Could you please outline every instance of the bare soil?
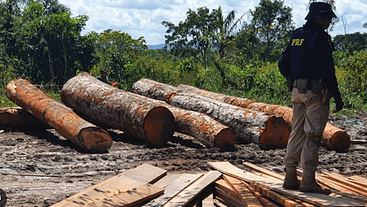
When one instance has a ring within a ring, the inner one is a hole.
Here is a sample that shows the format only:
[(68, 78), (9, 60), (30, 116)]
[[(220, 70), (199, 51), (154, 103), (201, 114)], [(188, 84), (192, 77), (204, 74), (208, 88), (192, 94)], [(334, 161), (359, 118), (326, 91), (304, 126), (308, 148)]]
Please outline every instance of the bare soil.
[[(98, 154), (90, 154), (73, 145), (52, 129), (0, 128), (0, 207), (4, 206), (6, 193), (6, 206), (18, 207), (25, 206), (49, 206), (91, 186), (122, 172), (146, 163), (165, 169), (172, 173), (192, 173), (212, 170), (206, 162), (213, 161), (228, 161), (240, 168), (244, 169), (243, 162), (249, 162), (272, 171), (283, 174), (283, 159), (286, 149), (263, 149), (256, 144), (237, 144), (231, 149), (206, 148), (190, 136), (175, 132), (173, 139), (167, 145), (160, 147), (152, 146), (147, 143), (114, 129), (108, 129), (114, 140), (112, 147), (106, 153)], [(359, 175), (367, 178), (367, 113), (360, 113), (353, 117), (342, 117), (330, 116), (330, 123), (348, 132), (353, 141), (349, 149), (342, 152), (338, 152), (321, 147), (320, 152), (320, 158), (319, 171), (336, 172), (345, 175)]]

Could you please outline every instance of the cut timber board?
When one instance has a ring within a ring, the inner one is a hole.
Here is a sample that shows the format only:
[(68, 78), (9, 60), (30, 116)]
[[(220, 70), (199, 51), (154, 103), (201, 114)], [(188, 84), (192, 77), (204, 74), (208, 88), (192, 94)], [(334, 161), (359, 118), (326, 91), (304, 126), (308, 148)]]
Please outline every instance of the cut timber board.
[(207, 196), (208, 197), (203, 198), (202, 203), (202, 207), (214, 207), (214, 197), (213, 193), (212, 193)]
[(225, 200), (232, 205), (237, 207), (245, 206), (245, 204), (240, 196), (232, 189), (233, 187), (224, 180), (222, 179), (220, 179), (215, 182), (215, 196), (218, 197), (219, 197)]
[(63, 207), (84, 206), (90, 203), (99, 201), (116, 194), (133, 189), (140, 186), (146, 185), (149, 183), (153, 183), (164, 176), (167, 172), (166, 170), (159, 168), (153, 166), (148, 164), (143, 164), (135, 168), (128, 170), (118, 175), (97, 184), (68, 198), (60, 202), (53, 205), (52, 207)]
[(227, 181), (231, 183), (241, 197), (248, 207), (262, 207), (262, 205), (260, 203), (243, 182), (244, 181), (242, 181), (238, 179), (227, 175), (223, 175), (223, 178)]
[(124, 207), (129, 207), (138, 205), (145, 202), (162, 194), (163, 194), (164, 190), (164, 189), (148, 184), (147, 185), (139, 186), (130, 190), (119, 193), (110, 197), (87, 204), (86, 207), (117, 207), (115, 206)]
[(273, 179), (270, 177), (263, 178), (263, 177), (248, 172), (244, 172), (244, 170), (240, 169), (228, 162), (209, 162), (208, 164), (215, 169), (223, 173), (248, 182), (255, 182), (259, 183), (276, 192), (284, 194), (291, 197), (311, 203), (318, 206), (351, 206), (356, 207), (358, 206), (365, 207), (359, 203), (354, 202), (350, 200), (332, 197), (326, 195), (314, 193), (307, 193), (294, 190), (287, 190), (282, 187), (283, 182), (277, 179)]
[(248, 168), (254, 171), (256, 171), (260, 173), (262, 173), (269, 176), (276, 178), (280, 180), (284, 180), (284, 176), (281, 175), (270, 171), (263, 168), (257, 166), (253, 164), (248, 162), (244, 162), (243, 164)]
[(221, 177), (221, 173), (217, 171), (209, 171), (203, 176), (192, 184), (186, 188), (169, 201), (164, 205), (162, 206), (167, 207), (171, 207), (184, 206), (186, 205), (202, 192), (210, 185), (214, 182)]
[(145, 207), (158, 207), (162, 206), (175, 196), (184, 189), (192, 183), (194, 182), (202, 176), (204, 175), (202, 174), (184, 174), (179, 177), (171, 182), (171, 183), (164, 187), (164, 194), (159, 197), (156, 199), (143, 206)]
[(158, 187), (165, 188), (176, 179), (180, 177), (181, 176), (183, 175), (181, 174), (175, 174), (172, 173), (168, 174), (153, 184), (154, 186)]
[(346, 188), (354, 191), (360, 195), (367, 197), (367, 192), (366, 188), (357, 184), (355, 184), (351, 182), (345, 177), (339, 174), (335, 173), (323, 173), (323, 176), (331, 180), (333, 180), (339, 183), (344, 187)]
[(231, 197), (232, 199), (237, 200), (241, 203), (243, 203), (242, 197), (239, 194), (233, 186), (233, 185), (229, 183), (225, 180), (224, 179), (220, 179), (216, 181), (215, 184), (216, 189), (220, 189), (225, 192), (226, 192), (226, 195)]
[(353, 175), (355, 176), (348, 177), (348, 180), (350, 180), (355, 183), (359, 185), (364, 186), (366, 189), (367, 187), (367, 179), (363, 177), (357, 175)]

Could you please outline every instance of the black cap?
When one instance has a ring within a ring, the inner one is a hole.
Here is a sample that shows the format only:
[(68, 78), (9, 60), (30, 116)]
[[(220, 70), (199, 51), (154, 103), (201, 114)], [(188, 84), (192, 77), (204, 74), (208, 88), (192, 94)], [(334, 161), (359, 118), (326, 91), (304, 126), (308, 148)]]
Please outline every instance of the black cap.
[(319, 18), (328, 18), (332, 19), (333, 18), (337, 18), (337, 17), (334, 12), (333, 13), (332, 7), (330, 4), (322, 2), (312, 2), (310, 6), (310, 10), (308, 14), (305, 18), (305, 20), (307, 20)]

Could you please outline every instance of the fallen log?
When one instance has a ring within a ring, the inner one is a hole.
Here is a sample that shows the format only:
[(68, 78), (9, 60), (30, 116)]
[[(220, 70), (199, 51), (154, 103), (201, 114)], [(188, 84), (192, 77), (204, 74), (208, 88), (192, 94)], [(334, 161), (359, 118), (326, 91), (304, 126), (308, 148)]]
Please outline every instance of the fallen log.
[(32, 128), (36, 128), (40, 129), (45, 128), (50, 128), (50, 126), (35, 117), (28, 112), (24, 109), (20, 107), (0, 107), (0, 127), (6, 126), (7, 127), (17, 127)]
[(174, 131), (174, 117), (172, 113), (160, 103), (143, 96), (139, 96), (116, 88), (104, 83), (84, 72), (72, 78), (65, 83), (61, 91), (61, 99), (63, 103), (92, 120), (121, 130), (133, 136), (149, 142), (154, 145), (162, 145), (172, 138)]
[[(244, 98), (239, 97), (235, 97), (208, 91), (191, 86), (182, 84), (177, 86), (177, 91), (183, 91), (200, 95), (218, 100), (223, 102), (242, 107), (255, 110), (269, 113), (283, 118), (288, 124), (291, 128), (292, 122), (293, 109), (289, 107), (278, 105), (268, 104), (257, 102)], [(347, 132), (336, 127), (329, 123), (327, 123), (323, 134), (322, 145), (331, 150), (344, 150), (350, 147), (351, 139)]]
[[(151, 99), (151, 101), (155, 101), (162, 106), (168, 109), (173, 113), (174, 117), (174, 130), (192, 136), (203, 144), (208, 147), (216, 147), (220, 148), (233, 147), (236, 140), (236, 136), (234, 131), (230, 128), (224, 125), (205, 114), (201, 113), (195, 111), (187, 110), (173, 106), (159, 100)], [(139, 94), (133, 94), (141, 97)]]
[(16, 79), (7, 84), (5, 92), (6, 96), (17, 105), (20, 106), (39, 119), (55, 129), (63, 136), (74, 144), (90, 152), (104, 152), (112, 146), (112, 139), (106, 131), (86, 121), (80, 117), (69, 108), (49, 97), (36, 87), (26, 80), (22, 79)]
[(207, 115), (202, 113), (197, 112), (183, 109), (166, 104), (166, 106), (173, 114), (175, 118), (175, 131), (181, 132), (190, 135), (208, 147), (217, 147), (222, 148), (229, 147), (233, 147), (235, 143), (236, 139), (235, 132), (230, 128), (213, 119)]
[(147, 79), (141, 79), (133, 85), (131, 92), (147, 96), (159, 100), (164, 100), (171, 105), (184, 109), (195, 111), (206, 114), (211, 117), (236, 131), (237, 140), (245, 143), (254, 142), (267, 147), (271, 147), (284, 146), (288, 140), (289, 134), (289, 129), (282, 118), (256, 111), (235, 106), (212, 99), (194, 94), (189, 94), (176, 90), (176, 88), (172, 86)]

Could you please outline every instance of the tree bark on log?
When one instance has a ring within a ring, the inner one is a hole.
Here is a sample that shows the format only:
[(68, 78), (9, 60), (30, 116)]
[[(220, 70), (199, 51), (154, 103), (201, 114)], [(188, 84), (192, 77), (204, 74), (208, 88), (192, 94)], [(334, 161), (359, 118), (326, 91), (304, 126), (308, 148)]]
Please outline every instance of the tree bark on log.
[(35, 117), (28, 112), (24, 109), (20, 107), (0, 107), (0, 127), (6, 126), (7, 127), (14, 127), (35, 128), (41, 128), (39, 129), (46, 128), (51, 128), (50, 126)]
[(236, 140), (236, 136), (234, 131), (230, 128), (213, 119), (207, 115), (202, 113), (197, 112), (183, 109), (166, 104), (166, 106), (173, 114), (175, 118), (175, 129), (176, 131), (190, 135), (208, 147), (217, 147), (221, 148), (232, 147), (234, 146)]
[[(234, 131), (230, 128), (224, 125), (205, 114), (189, 110), (182, 109), (168, 104), (165, 106), (174, 114), (175, 120), (175, 129), (176, 131), (190, 135), (208, 147), (217, 147), (221, 148), (234, 146), (236, 140), (236, 136)], [(141, 95), (158, 100), (164, 101), (165, 96), (169, 97), (172, 94), (166, 93), (169, 91), (176, 93), (177, 88), (173, 86), (169, 85), (163, 85), (157, 82), (150, 82), (151, 84), (140, 84), (138, 83), (143, 83), (144, 81), (150, 81), (149, 79), (142, 79), (142, 82), (136, 83), (136, 84), (132, 92)], [(155, 97), (150, 94), (156, 94)], [(155, 90), (150, 92), (150, 89)], [(152, 88), (151, 83), (154, 85)]]
[(132, 92), (148, 96), (148, 97), (160, 100), (164, 100), (171, 105), (184, 109), (195, 111), (206, 114), (211, 117), (236, 131), (237, 140), (245, 143), (254, 142), (267, 147), (276, 147), (286, 145), (290, 131), (283, 118), (277, 117), (260, 112), (236, 106), (202, 96), (184, 93), (182, 90), (177, 90), (177, 88), (172, 86), (147, 79), (141, 79), (132, 86)]
[(133, 136), (148, 142), (154, 145), (164, 145), (172, 138), (174, 131), (174, 117), (172, 113), (160, 103), (143, 96), (139, 96), (116, 88), (104, 83), (84, 72), (68, 80), (63, 87), (61, 91), (61, 99), (63, 103), (92, 120), (121, 130)]
[[(290, 127), (291, 128), (292, 123), (293, 109), (289, 107), (277, 105), (267, 104), (253, 101), (245, 98), (235, 97), (217, 93), (211, 92), (187, 85), (181, 84), (177, 86), (177, 91), (183, 91), (198, 94), (207, 97), (213, 98), (220, 101), (234, 105), (242, 107), (259, 111), (266, 112), (272, 114), (276, 116), (283, 117)], [(351, 139), (347, 132), (336, 127), (329, 123), (327, 123), (324, 131), (322, 141), (322, 145), (330, 150), (344, 150), (350, 147)]]
[(26, 110), (34, 116), (54, 128), (63, 136), (74, 144), (90, 152), (104, 152), (112, 146), (112, 139), (106, 131), (86, 121), (80, 117), (69, 108), (49, 97), (36, 87), (26, 80), (22, 79), (16, 79), (7, 84), (5, 93), (9, 99)]

